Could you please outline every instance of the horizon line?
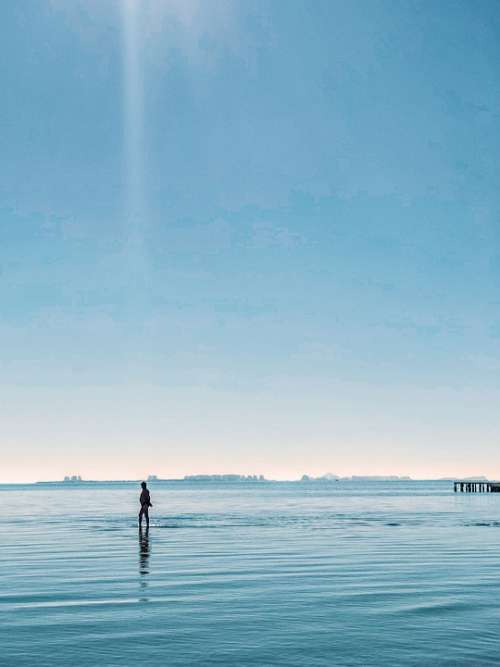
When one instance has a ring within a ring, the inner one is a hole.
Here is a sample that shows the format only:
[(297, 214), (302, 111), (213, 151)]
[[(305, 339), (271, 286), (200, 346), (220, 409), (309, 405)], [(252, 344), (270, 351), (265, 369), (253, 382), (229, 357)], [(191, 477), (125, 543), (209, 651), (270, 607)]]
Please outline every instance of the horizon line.
[(398, 482), (403, 481), (409, 482), (414, 481), (455, 481), (486, 480), (490, 481), (494, 479), (484, 475), (472, 475), (464, 476), (442, 475), (438, 477), (412, 477), (408, 475), (361, 475), (357, 474), (340, 476), (330, 475), (311, 476), (307, 475), (291, 478), (268, 478), (263, 475), (228, 473), (187, 474), (181, 477), (168, 477), (151, 476), (132, 478), (94, 479), (54, 479), (22, 481), (0, 481), (0, 486), (13, 485), (47, 485), (64, 484), (70, 486), (75, 485), (117, 483), (138, 483), (145, 481), (149, 483), (178, 482), (236, 482), (240, 483), (245, 482), (250, 483), (303, 482), (301, 483), (313, 482), (374, 481)]

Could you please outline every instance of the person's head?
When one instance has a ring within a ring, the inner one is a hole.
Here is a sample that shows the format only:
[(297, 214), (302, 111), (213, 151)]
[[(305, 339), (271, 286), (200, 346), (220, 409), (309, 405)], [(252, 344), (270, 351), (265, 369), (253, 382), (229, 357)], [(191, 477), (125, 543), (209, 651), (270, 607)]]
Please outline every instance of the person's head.
[(144, 482), (141, 482), (141, 485), (142, 489), (146, 489), (147, 487), (146, 482), (142, 481)]

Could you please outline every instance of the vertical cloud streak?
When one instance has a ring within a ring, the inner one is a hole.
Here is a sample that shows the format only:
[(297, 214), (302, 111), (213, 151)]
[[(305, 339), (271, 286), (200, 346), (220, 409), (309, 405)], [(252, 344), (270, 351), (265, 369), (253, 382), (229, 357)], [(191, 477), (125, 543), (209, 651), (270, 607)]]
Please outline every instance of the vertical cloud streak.
[(129, 269), (137, 280), (140, 273), (144, 273), (147, 264), (144, 247), (144, 225), (147, 208), (145, 192), (145, 123), (144, 100), (144, 79), (141, 56), (140, 0), (124, 0), (122, 4), (123, 40), (123, 87), (124, 91), (123, 106), (124, 183), (125, 187), (124, 205), (125, 233)]

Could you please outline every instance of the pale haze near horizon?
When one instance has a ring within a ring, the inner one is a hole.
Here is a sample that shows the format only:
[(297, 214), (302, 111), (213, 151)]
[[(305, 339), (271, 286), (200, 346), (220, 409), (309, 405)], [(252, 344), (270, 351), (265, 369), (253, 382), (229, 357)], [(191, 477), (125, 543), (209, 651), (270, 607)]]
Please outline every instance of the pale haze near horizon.
[(28, 0), (1, 5), (0, 210), (1, 482), (59, 479), (70, 473), (97, 480), (199, 473), (254, 473), (280, 479), (307, 475), (396, 474), (423, 477), (483, 475), (500, 478), (499, 434), (500, 304), (499, 197), (500, 6), (495, 2), (205, 2)]

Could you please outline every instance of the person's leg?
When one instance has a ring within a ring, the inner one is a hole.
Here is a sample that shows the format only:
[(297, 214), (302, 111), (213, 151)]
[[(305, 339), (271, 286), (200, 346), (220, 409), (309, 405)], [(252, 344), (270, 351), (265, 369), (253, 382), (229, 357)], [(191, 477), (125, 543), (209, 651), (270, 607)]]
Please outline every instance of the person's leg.
[(146, 508), (144, 509), (144, 513), (146, 520), (146, 527), (148, 530), (149, 526), (149, 515), (148, 508)]
[(142, 525), (142, 519), (144, 512), (144, 508), (141, 507), (141, 509), (139, 513), (139, 527), (143, 526)]

